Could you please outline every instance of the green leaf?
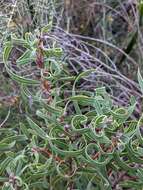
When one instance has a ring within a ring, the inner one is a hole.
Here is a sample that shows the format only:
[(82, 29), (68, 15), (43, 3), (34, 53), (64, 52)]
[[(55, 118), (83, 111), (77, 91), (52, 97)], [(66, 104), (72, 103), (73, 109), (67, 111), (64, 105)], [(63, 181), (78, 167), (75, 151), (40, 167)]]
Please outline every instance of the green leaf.
[(37, 135), (38, 136), (42, 138), (43, 139), (47, 139), (48, 136), (45, 131), (36, 124), (32, 119), (27, 116), (27, 120), (30, 126), (35, 132)]
[(26, 78), (18, 75), (12, 72), (11, 69), (9, 69), (7, 65), (5, 66), (8, 73), (11, 77), (11, 78), (19, 83), (29, 85), (39, 85), (40, 83), (40, 81)]
[(36, 51), (27, 50), (26, 52), (25, 50), (25, 52), (21, 57), (17, 59), (16, 63), (20, 65), (24, 65), (29, 64), (36, 59), (35, 58)]
[(0, 141), (0, 152), (3, 151), (7, 151), (12, 149), (15, 145), (15, 141), (9, 144), (5, 143), (1, 143)]
[(6, 168), (12, 160), (12, 158), (11, 157), (7, 157), (4, 161), (0, 163), (0, 177), (6, 169)]
[(21, 46), (26, 48), (31, 49), (31, 44), (27, 42), (29, 41), (23, 39), (19, 39), (14, 36), (12, 36), (12, 40), (11, 41), (14, 46), (16, 45)]
[(138, 75), (137, 73), (139, 85), (142, 93), (143, 95), (143, 79), (141, 75), (139, 68), (138, 71)]
[(53, 48), (49, 49), (51, 48), (48, 49), (44, 48), (43, 51), (45, 56), (49, 58), (50, 57), (61, 57), (63, 53), (63, 50), (60, 48)]
[(0, 183), (3, 182), (8, 182), (9, 178), (7, 177), (0, 177)]
[(53, 22), (51, 20), (48, 24), (41, 29), (42, 34), (44, 34), (50, 32), (52, 28), (53, 24)]
[[(95, 71), (95, 69), (91, 69), (86, 71), (85, 71), (80, 74), (77, 76), (73, 85), (72, 92), (72, 96), (75, 96), (76, 94), (76, 88), (75, 90), (77, 82), (81, 79), (81, 78), (86, 77), (90, 74)], [(73, 103), (77, 114), (82, 114), (80, 108), (78, 104), (78, 102), (79, 101), (73, 100), (74, 102)]]
[(7, 43), (7, 44), (4, 49), (3, 54), (3, 60), (5, 64), (6, 64), (9, 58), (10, 52), (11, 54), (12, 47), (10, 43)]

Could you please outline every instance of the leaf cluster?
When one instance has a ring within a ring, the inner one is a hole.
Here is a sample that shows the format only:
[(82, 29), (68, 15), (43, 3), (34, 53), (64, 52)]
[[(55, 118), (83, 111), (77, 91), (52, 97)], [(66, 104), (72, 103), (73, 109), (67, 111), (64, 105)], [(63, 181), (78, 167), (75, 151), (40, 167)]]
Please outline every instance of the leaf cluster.
[[(63, 58), (65, 53), (56, 41), (50, 34), (49, 24), (36, 34), (27, 33), (24, 39), (19, 39), (14, 36), (12, 36), (10, 41), (6, 43), (3, 55), (6, 70), (13, 80), (17, 82), (21, 91), (21, 98), (23, 101), (25, 120), (19, 122), (16, 127), (0, 128), (0, 185), (2, 190), (27, 189), (31, 189), (35, 190), (42, 189), (78, 189), (82, 190), (103, 189), (108, 190), (115, 189), (118, 184), (122, 187), (141, 190), (143, 187), (143, 168), (143, 147), (142, 126), (143, 120), (142, 116), (139, 120), (130, 119), (136, 105), (135, 98), (131, 98), (130, 105), (126, 108), (114, 106), (110, 97), (104, 88), (96, 88), (94, 92), (78, 90), (78, 84), (96, 70), (92, 69), (88, 70), (81, 73), (77, 76), (72, 76), (68, 70)], [(23, 54), (17, 59), (16, 64), (17, 68), (13, 67), (10, 58), (12, 49), (17, 45), (24, 48)], [(121, 173), (122, 171), (126, 179), (120, 181), (116, 181), (114, 176)], [(32, 76), (29, 69), (26, 74), (22, 74), (22, 69), (35, 67)], [(37, 71), (41, 75), (37, 78), (34, 76)], [(143, 80), (139, 72), (139, 81)]]

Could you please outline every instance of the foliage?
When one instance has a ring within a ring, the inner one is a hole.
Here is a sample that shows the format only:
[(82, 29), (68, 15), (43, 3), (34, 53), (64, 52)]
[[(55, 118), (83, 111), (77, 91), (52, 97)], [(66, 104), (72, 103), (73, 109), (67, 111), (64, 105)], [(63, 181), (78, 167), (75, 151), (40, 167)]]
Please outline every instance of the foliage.
[[(2, 0), (0, 6), (0, 52), (0, 79), (1, 83), (0, 94), (0, 189), (31, 189), (35, 190), (50, 189), (63, 189), (67, 190), (78, 189), (84, 190), (115, 189), (121, 190), (125, 189), (142, 190), (143, 186), (142, 180), (143, 176), (143, 136), (142, 95), (143, 91), (142, 64), (142, 28), (143, 2), (135, 0), (80, 0), (76, 1), (70, 0)], [(4, 49), (2, 59), (2, 49)]]
[[(95, 89), (94, 92), (81, 90), (77, 88), (79, 82), (83, 81), (95, 72), (95, 69), (88, 69), (74, 77), (69, 71), (67, 65), (64, 61), (64, 51), (58, 42), (50, 36), (50, 31), (49, 24), (35, 34), (27, 33), (23, 39), (12, 36), (10, 41), (6, 42), (4, 50), (3, 57), (6, 69), (11, 78), (17, 82), (21, 90), (22, 106), (22, 114), (24, 114), (24, 119), (15, 126), (0, 129), (1, 142), (0, 143), (0, 181), (1, 189), (36, 189), (83, 189), (88, 190), (97, 189), (106, 190), (115, 189), (119, 186), (136, 190), (142, 190), (143, 186), (142, 176), (143, 178), (143, 161), (142, 157), (143, 151), (142, 145), (143, 141), (142, 132), (143, 117), (138, 120), (130, 119), (137, 103), (133, 97), (130, 100), (130, 106), (123, 108), (114, 106), (109, 96), (104, 87)], [(16, 66), (11, 63), (12, 50), (16, 46), (23, 47), (23, 52), (16, 61)], [(138, 76), (141, 85), (142, 78), (140, 72)], [(121, 174), (120, 179), (115, 180), (115, 176)]]
[[(142, 1), (132, 0), (127, 1), (123, 0), (114, 1), (112, 0), (106, 0), (102, 1), (98, 0), (80, 0), (76, 1), (70, 0), (33, 0), (19, 0), (15, 1), (11, 0), (6, 0), (1, 3), (0, 9), (1, 25), (2, 41), (6, 38), (10, 38), (11, 33), (16, 34), (19, 38), (24, 36), (26, 32), (33, 31), (50, 22), (54, 26), (52, 30), (52, 38), (56, 38), (62, 47), (65, 53), (65, 59), (68, 65), (70, 72), (78, 74), (82, 71), (93, 68), (99, 68), (92, 74), (92, 78), (88, 78), (85, 83), (80, 85), (80, 88), (89, 89), (91, 91), (96, 87), (100, 87), (104, 86), (111, 96), (115, 105), (122, 106), (128, 106), (131, 96), (133, 95), (137, 97), (136, 117), (140, 117), (142, 108), (141, 103), (141, 99), (142, 95), (137, 83), (137, 70), (139, 66), (142, 75), (142, 29), (141, 25), (142, 15)], [(17, 50), (19, 55), (19, 50), (18, 47), (14, 50), (12, 58), (14, 63), (17, 58)], [(64, 30), (59, 27), (63, 26)], [(16, 96), (20, 96), (16, 92)], [(32, 68), (28, 67), (29, 71)]]

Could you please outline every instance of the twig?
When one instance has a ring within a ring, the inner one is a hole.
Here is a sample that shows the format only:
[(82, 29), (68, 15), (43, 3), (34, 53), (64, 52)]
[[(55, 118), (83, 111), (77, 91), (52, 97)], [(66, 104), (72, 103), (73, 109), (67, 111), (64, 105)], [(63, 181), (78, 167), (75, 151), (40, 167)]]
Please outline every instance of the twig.
[(8, 119), (10, 114), (10, 108), (6, 117), (2, 123), (0, 124), (0, 128), (3, 126)]
[(122, 179), (126, 173), (127, 172), (124, 172), (119, 175), (119, 176), (114, 182), (112, 186), (113, 189), (115, 189), (117, 185)]

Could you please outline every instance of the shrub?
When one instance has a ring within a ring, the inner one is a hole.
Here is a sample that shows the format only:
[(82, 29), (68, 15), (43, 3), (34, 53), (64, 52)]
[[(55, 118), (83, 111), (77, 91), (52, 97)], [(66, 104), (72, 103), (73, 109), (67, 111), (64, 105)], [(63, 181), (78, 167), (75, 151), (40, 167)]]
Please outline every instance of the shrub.
[[(142, 176), (143, 178), (143, 161), (142, 157), (143, 153), (142, 145), (143, 141), (141, 127), (143, 119), (137, 120), (132, 120), (131, 116), (136, 105), (136, 100), (132, 97), (128, 108), (118, 107), (114, 106), (105, 88), (96, 88), (95, 92), (83, 91), (77, 88), (78, 83), (80, 83), (96, 70), (92, 69), (88, 70), (74, 77), (67, 69), (67, 65), (64, 61), (64, 53), (61, 47), (49, 33), (49, 26), (43, 28), (35, 34), (26, 33), (25, 39), (19, 39), (13, 36), (9, 42), (5, 43), (5, 47), (3, 57), (6, 69), (8, 73), (19, 85), (22, 100), (21, 113), (25, 119), (21, 120), (16, 127), (2, 128), (0, 130), (1, 141), (0, 144), (0, 181), (1, 189), (31, 189), (35, 190), (40, 189), (76, 189), (85, 190), (99, 189), (104, 190), (115, 189), (122, 187), (141, 190), (143, 187)], [(15, 65), (11, 60), (13, 48), (18, 46), (20, 52)]]

